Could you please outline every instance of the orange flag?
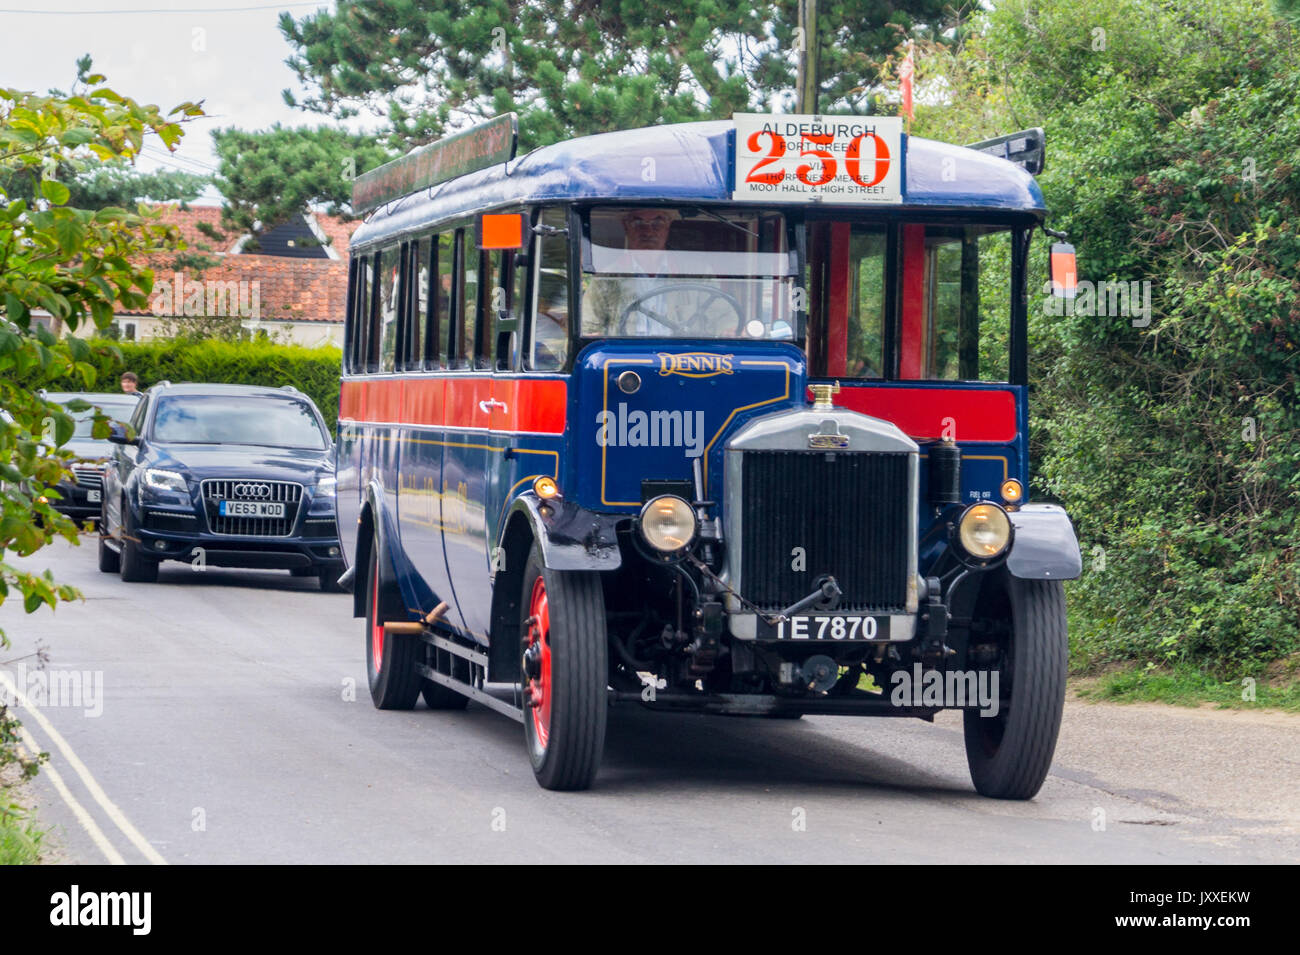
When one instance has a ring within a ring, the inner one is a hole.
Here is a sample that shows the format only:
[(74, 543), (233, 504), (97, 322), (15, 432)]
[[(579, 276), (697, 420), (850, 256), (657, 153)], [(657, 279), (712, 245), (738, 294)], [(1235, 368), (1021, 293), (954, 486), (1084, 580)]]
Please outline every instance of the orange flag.
[(913, 41), (908, 41), (906, 54), (899, 68), (900, 87), (902, 99), (902, 111), (910, 121), (914, 120), (913, 93), (914, 62), (913, 57)]

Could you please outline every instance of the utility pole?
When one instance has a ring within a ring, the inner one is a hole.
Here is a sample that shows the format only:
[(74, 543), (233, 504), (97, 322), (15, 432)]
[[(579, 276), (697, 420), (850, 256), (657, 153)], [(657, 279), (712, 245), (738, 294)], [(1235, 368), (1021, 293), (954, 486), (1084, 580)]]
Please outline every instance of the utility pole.
[(799, 63), (797, 84), (798, 92), (798, 112), (805, 114), (818, 114), (819, 73), (818, 68), (817, 17), (817, 0), (799, 0), (798, 11), (802, 42), (802, 47), (799, 53)]

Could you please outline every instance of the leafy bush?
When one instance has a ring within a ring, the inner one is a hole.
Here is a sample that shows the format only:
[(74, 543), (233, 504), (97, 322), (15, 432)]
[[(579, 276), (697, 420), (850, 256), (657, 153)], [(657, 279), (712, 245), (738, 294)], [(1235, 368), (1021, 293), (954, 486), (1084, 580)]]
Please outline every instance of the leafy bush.
[(1049, 315), (1031, 308), (1035, 485), (1068, 505), (1085, 548), (1085, 575), (1070, 587), (1076, 666), (1133, 659), (1237, 671), (1300, 649), (1300, 553), (1293, 537), (1300, 513), (1300, 176), (1300, 57), (1291, 28), (1243, 0), (1213, 0), (1195, 7), (1154, 5), (1144, 0), (1069, 0), (1049, 8), (1008, 0), (991, 15), (982, 50), (992, 76), (1004, 69), (1012, 116), (1048, 130), (1048, 171), (1040, 178), (1055, 227), (1068, 231), (1079, 248), (1081, 279), (1151, 281), (1151, 316), (1147, 326), (1130, 316)]
[[(245, 342), (176, 340), (129, 343), (93, 342), (89, 362), (97, 372), (97, 389), (115, 390), (121, 373), (130, 369), (139, 377), (141, 389), (159, 381), (229, 383), (277, 387), (292, 385), (311, 397), (318, 406), (333, 433), (337, 421), (341, 352), (327, 345), (313, 348), (255, 340)], [(85, 384), (69, 375), (32, 383), (51, 390), (85, 390)]]

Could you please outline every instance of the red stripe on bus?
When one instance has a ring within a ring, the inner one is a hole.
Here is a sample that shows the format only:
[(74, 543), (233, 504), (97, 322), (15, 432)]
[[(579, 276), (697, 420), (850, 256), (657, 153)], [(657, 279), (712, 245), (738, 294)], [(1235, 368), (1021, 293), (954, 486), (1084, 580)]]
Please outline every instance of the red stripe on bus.
[(939, 389), (864, 386), (843, 388), (834, 399), (837, 405), (892, 422), (913, 439), (937, 439), (949, 435), (959, 442), (966, 441), (1013, 442), (1017, 434), (1015, 398), (1013, 392), (997, 390)]
[(495, 379), (485, 376), (451, 378), (348, 380), (341, 383), (340, 419), (400, 425), (488, 429), (557, 434), (564, 433), (567, 398), (566, 382), (557, 380)]

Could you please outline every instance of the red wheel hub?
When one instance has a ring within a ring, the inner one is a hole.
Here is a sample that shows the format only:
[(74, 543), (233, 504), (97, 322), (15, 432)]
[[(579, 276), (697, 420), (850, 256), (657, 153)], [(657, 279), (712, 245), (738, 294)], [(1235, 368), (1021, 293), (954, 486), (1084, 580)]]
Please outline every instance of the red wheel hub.
[(528, 652), (537, 656), (536, 675), (528, 678), (528, 698), (534, 732), (538, 745), (544, 750), (548, 742), (552, 700), (551, 651), (549, 639), (549, 606), (543, 578), (539, 575), (534, 582), (530, 598), (528, 636)]
[(371, 616), (371, 648), (374, 671), (378, 674), (381, 670), (384, 638), (383, 623), (380, 612), (380, 599), (378, 565), (376, 564), (375, 574), (372, 583)]

